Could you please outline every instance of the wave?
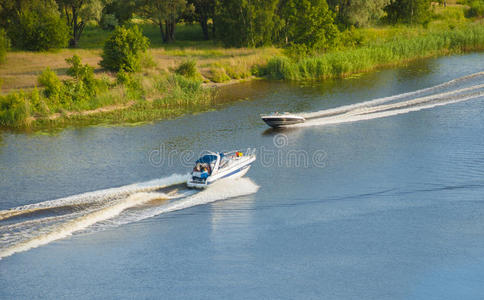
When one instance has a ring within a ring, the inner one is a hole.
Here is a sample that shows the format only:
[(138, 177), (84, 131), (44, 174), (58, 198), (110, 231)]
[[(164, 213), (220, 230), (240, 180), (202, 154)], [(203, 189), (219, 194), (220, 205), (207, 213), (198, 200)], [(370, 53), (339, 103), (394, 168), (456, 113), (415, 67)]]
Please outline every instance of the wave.
[(430, 93), (436, 91), (442, 90), (446, 88), (450, 88), (455, 85), (465, 83), (474, 80), (478, 79), (482, 80), (484, 77), (484, 72), (479, 72), (465, 76), (455, 79), (449, 81), (435, 86), (414, 91), (391, 96), (372, 100), (354, 104), (342, 106), (334, 108), (315, 112), (301, 113), (300, 115), (308, 119), (318, 118), (341, 114), (352, 111), (356, 109), (374, 106), (407, 98)]
[[(294, 126), (298, 127), (319, 126), (324, 125), (337, 124), (392, 116), (431, 108), (480, 98), (484, 96), (484, 84), (481, 82), (474, 82), (476, 79), (480, 81), (484, 80), (484, 72), (478, 73), (466, 76), (432, 87), (412, 92), (374, 100), (346, 106), (309, 113), (300, 114), (305, 117), (307, 122), (300, 124)], [(456, 89), (453, 85), (460, 84), (473, 84), (473, 85)], [(441, 92), (444, 88), (454, 87), (455, 89)], [(409, 96), (415, 96), (420, 95), (423, 97), (412, 98)], [(427, 94), (432, 91), (434, 94)], [(437, 91), (441, 91), (440, 93), (434, 93)]]
[(64, 209), (69, 210), (69, 208), (76, 209), (82, 208), (84, 205), (96, 203), (100, 204), (121, 198), (136, 192), (147, 192), (173, 185), (182, 183), (186, 181), (188, 174), (183, 175), (179, 174), (173, 174), (167, 177), (129, 185), (90, 192), (80, 194), (58, 199), (16, 207), (8, 210), (0, 210), (0, 221), (13, 217), (31, 213), (56, 209)]
[[(93, 206), (85, 206), (76, 211), (59, 215), (36, 218), (27, 214), (16, 223), (0, 226), (0, 259), (10, 255), (44, 245), (56, 240), (61, 239), (76, 233), (89, 233), (138, 221), (161, 214), (235, 197), (255, 193), (259, 187), (249, 179), (245, 178), (235, 179), (229, 179), (217, 182), (207, 189), (199, 192), (192, 190), (179, 190), (180, 179), (186, 180), (186, 176), (176, 174), (169, 177), (113, 189), (92, 192), (16, 208), (12, 211), (30, 211), (34, 209), (41, 209), (45, 211), (54, 210), (67, 204), (93, 203)], [(161, 188), (173, 187), (171, 191), (161, 192)], [(101, 198), (97, 199), (93, 195), (97, 195)]]

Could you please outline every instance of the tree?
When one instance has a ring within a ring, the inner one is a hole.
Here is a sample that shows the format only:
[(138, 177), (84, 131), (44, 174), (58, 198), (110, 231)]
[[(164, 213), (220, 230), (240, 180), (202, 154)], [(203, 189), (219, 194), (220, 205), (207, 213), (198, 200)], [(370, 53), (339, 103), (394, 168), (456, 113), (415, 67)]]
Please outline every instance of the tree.
[(384, 9), (387, 13), (387, 18), (391, 23), (402, 22), (413, 24), (414, 23), (422, 23), (429, 16), (428, 12), (430, 8), (431, 4), (431, 0), (391, 0), (389, 5)]
[(149, 46), (149, 41), (142, 33), (140, 29), (136, 26), (129, 28), (122, 26), (116, 28), (112, 34), (105, 43), (103, 48), (102, 59), (100, 65), (105, 68), (112, 71), (117, 71), (121, 70), (131, 72), (139, 70), (140, 66), (139, 65), (141, 54), (147, 50)]
[(216, 28), (217, 37), (223, 41), (226, 46), (249, 47), (255, 47), (272, 44), (274, 37), (274, 32), (277, 31), (278, 19), (276, 11), (278, 0), (263, 0), (259, 1), (251, 0), (227, 0), (217, 4), (214, 20)]
[(57, 0), (59, 5), (60, 10), (62, 11), (66, 19), (68, 25), (71, 31), (71, 38), (68, 44), (72, 47), (77, 47), (78, 42), (86, 25), (88, 21), (93, 20), (99, 21), (103, 7), (103, 2), (100, 0)]
[(115, 29), (113, 25), (120, 24), (122, 25), (127, 23), (133, 16), (136, 11), (137, 7), (137, 0), (104, 0), (105, 4), (102, 11), (101, 24), (104, 27), (112, 27), (108, 29)]
[(389, 4), (390, 0), (342, 0), (341, 2), (342, 4), (340, 8), (339, 15), (339, 19), (343, 24), (348, 25), (354, 25), (358, 27), (362, 27), (368, 25), (373, 21), (378, 20), (384, 15), (384, 8)]
[(56, 2), (53, 0), (44, 0), (42, 1), (19, 1), (19, 5), (12, 7), (10, 18), (7, 22), (7, 31), (14, 47), (27, 50), (40, 51), (64, 47), (66, 46), (68, 38), (68, 29), (60, 16)]
[(159, 27), (162, 38), (165, 43), (171, 42), (175, 40), (175, 26), (177, 22), (179, 17), (186, 6), (186, 0), (139, 0), (139, 9), (140, 13), (149, 19), (155, 24)]
[(282, 43), (289, 44), (302, 44), (311, 49), (328, 49), (331, 45), (338, 34), (337, 28), (334, 24), (333, 14), (325, 0), (282, 0), (279, 4), (279, 13), (281, 20), (281, 30), (279, 36)]
[[(217, 2), (216, 0), (189, 0), (188, 3), (193, 5), (195, 9), (195, 17), (200, 24), (205, 39), (207, 40), (210, 38), (209, 33), (208, 19), (213, 19), (215, 15), (215, 10)], [(214, 28), (216, 27), (211, 27)]]

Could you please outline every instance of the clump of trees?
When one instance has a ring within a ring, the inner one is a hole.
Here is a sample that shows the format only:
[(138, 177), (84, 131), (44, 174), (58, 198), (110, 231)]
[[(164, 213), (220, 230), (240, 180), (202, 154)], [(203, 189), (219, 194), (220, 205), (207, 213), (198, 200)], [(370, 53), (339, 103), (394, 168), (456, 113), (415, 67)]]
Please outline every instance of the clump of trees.
[[(424, 23), (428, 18), (432, 0), (247, 0), (14, 0), (0, 0), (0, 28), (4, 29), (15, 48), (30, 50), (44, 50), (69, 46), (76, 47), (88, 23), (97, 22), (105, 29), (112, 30), (119, 26), (127, 25), (134, 16), (142, 17), (157, 25), (162, 39), (166, 44), (175, 41), (175, 28), (178, 22), (196, 22), (200, 24), (204, 39), (216, 39), (222, 41), (226, 46), (247, 47), (256, 47), (270, 45), (294, 47), (298, 49), (327, 49), (338, 43), (339, 32), (352, 27), (364, 27), (383, 20), (393, 23), (400, 22), (413, 24)], [(468, 16), (482, 16), (484, 8), (483, 0), (468, 0)], [(440, 0), (444, 5), (446, 0)]]
[(53, 0), (24, 0), (14, 1), (2, 0), (0, 3), (0, 26), (5, 29), (14, 47), (27, 50), (40, 51), (64, 47), (67, 45), (68, 35), (68, 29), (59, 12), (57, 3)]

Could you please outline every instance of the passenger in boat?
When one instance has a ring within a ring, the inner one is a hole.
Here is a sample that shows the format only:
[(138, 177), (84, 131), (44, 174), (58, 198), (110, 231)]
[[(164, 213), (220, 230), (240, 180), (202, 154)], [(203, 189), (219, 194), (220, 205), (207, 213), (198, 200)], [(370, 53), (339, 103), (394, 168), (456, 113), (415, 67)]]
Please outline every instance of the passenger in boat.
[(204, 179), (208, 178), (209, 174), (208, 169), (205, 165), (202, 169), (202, 172), (200, 176), (203, 180)]
[(197, 163), (193, 170), (193, 171), (198, 172), (202, 171), (201, 170), (200, 165), (200, 163)]

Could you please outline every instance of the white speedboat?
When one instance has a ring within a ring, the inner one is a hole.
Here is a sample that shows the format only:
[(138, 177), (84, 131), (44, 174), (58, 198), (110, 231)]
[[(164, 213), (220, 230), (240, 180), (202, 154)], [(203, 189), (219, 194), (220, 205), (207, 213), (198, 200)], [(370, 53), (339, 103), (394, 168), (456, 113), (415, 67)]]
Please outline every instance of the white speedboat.
[(201, 157), (196, 161), (195, 166), (187, 182), (187, 186), (191, 188), (205, 188), (209, 185), (218, 180), (226, 178), (236, 178), (241, 177), (247, 173), (250, 167), (252, 162), (256, 160), (255, 149), (248, 148), (245, 152), (241, 151), (219, 152), (220, 153), (213, 152), (209, 152)]
[(261, 115), (262, 120), (268, 125), (275, 128), (281, 127), (289, 125), (292, 125), (305, 122), (305, 118), (300, 116), (285, 112), (286, 113), (280, 113), (276, 112), (274, 113), (265, 115)]

